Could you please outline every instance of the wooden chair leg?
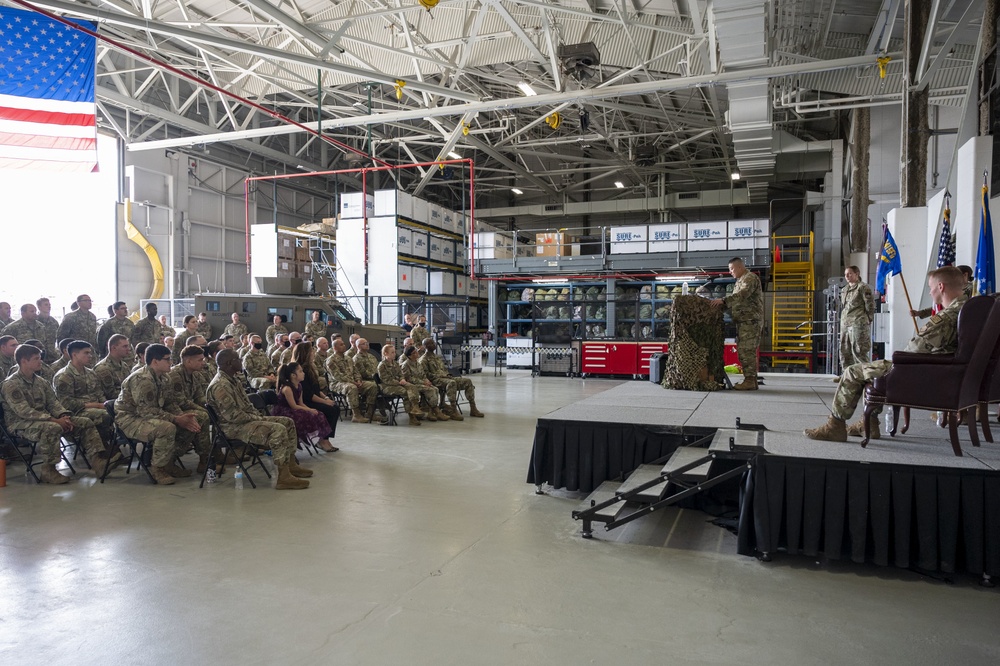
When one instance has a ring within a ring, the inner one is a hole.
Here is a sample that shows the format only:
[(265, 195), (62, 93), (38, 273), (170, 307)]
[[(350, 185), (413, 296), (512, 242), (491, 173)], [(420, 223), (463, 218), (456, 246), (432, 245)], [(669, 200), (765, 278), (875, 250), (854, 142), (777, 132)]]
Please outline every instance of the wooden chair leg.
[(862, 448), (866, 448), (870, 440), (871, 428), (870, 422), (871, 424), (872, 413), (875, 407), (876, 406), (866, 400), (865, 403), (863, 415), (863, 438), (861, 442)]
[(955, 455), (961, 457), (963, 454), (958, 437), (957, 427), (958, 425), (958, 416), (957, 412), (948, 412), (946, 418), (948, 425), (950, 438)]
[[(903, 424), (900, 430), (900, 434), (906, 434), (909, 428), (910, 424), (910, 407), (903, 407), (902, 410)], [(894, 428), (898, 421), (898, 413), (894, 415)], [(891, 433), (894, 437), (895, 432)], [(898, 409), (898, 407), (894, 409)]]
[[(891, 408), (893, 412), (893, 425), (889, 432), (889, 435), (894, 437), (899, 427), (901, 406), (893, 405)], [(910, 408), (905, 408), (906, 412), (905, 418), (908, 420), (909, 416), (908, 413)], [(908, 430), (908, 421), (906, 426)], [(905, 433), (905, 429), (901, 432)]]
[(966, 421), (967, 421), (970, 439), (974, 447), (979, 447), (980, 443), (978, 433), (978, 425), (975, 410), (977, 408), (970, 408), (969, 412), (966, 415)]
[(979, 403), (978, 408), (978, 413), (985, 440), (989, 443), (994, 443), (989, 422), (989, 407), (987, 403)]

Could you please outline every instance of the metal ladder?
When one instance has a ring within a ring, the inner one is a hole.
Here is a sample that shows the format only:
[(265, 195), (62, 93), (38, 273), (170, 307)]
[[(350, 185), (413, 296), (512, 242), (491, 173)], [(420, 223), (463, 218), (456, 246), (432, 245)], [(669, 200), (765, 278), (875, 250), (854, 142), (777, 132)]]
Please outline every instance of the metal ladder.
[[(593, 522), (602, 522), (607, 532), (741, 475), (753, 466), (756, 456), (764, 452), (762, 426), (741, 425), (738, 418), (735, 429), (721, 429), (687, 446), (678, 447), (671, 455), (637, 468), (624, 483), (605, 481), (572, 514), (573, 519), (582, 521), (582, 538), (593, 538)], [(721, 459), (742, 461), (746, 463), (724, 472), (714, 474), (713, 463)]]
[(336, 298), (337, 292), (335, 240), (330, 236), (317, 232), (312, 232), (309, 236), (309, 243), (310, 257), (312, 261), (314, 281), (320, 276), (327, 285), (326, 294)]

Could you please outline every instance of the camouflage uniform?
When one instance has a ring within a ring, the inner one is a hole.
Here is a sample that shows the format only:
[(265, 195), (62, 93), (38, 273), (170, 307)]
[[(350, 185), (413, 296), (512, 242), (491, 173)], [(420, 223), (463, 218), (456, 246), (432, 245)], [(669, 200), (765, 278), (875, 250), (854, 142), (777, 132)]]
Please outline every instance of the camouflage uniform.
[(288, 334), (289, 332), (285, 326), (280, 324), (276, 325), (271, 324), (266, 330), (265, 335), (268, 345), (273, 345), (276, 337), (279, 334)]
[(77, 309), (66, 314), (63, 319), (57, 331), (57, 338), (61, 340), (67, 338), (74, 340), (80, 340), (88, 342), (97, 350), (97, 319), (93, 312)]
[(37, 321), (42, 324), (43, 332), (37, 339), (41, 341), (45, 346), (45, 354), (47, 358), (55, 358), (59, 355), (58, 348), (58, 334), (59, 322), (51, 316), (39, 313), (37, 317)]
[[(946, 354), (956, 352), (958, 339), (957, 322), (960, 309), (968, 299), (964, 294), (940, 312), (932, 317), (909, 342), (904, 351), (915, 353)], [(870, 362), (854, 364), (845, 369), (833, 400), (832, 413), (835, 418), (845, 421), (852, 416), (867, 383), (888, 373), (892, 366), (891, 360), (879, 360)]]
[(327, 326), (325, 322), (321, 321), (317, 322), (309, 321), (306, 325), (304, 331), (305, 335), (311, 335), (314, 340), (326, 336)]
[(201, 322), (199, 321), (196, 328), (196, 332), (204, 337), (205, 337), (206, 341), (209, 341), (213, 340), (211, 323), (207, 321), (205, 322)]
[(425, 327), (417, 325), (409, 332), (409, 337), (410, 337), (414, 346), (421, 349), (424, 340), (431, 336)]
[(475, 387), (469, 378), (462, 377), (452, 377), (445, 366), (443, 359), (437, 354), (426, 351), (419, 359), (428, 378), (437, 388), (445, 390), (449, 402), (453, 405), (457, 402), (457, 390), (463, 390), (470, 402), (475, 402)]
[[(350, 407), (356, 414), (360, 414), (359, 397), (365, 400), (366, 405), (373, 406), (376, 393), (376, 384), (372, 381), (362, 381), (362, 377), (352, 361), (344, 355), (334, 353), (329, 355), (326, 364), (326, 370), (330, 377), (330, 383), (332, 390), (346, 396)], [(362, 387), (358, 387), (356, 382), (362, 382)]]
[(274, 382), (266, 378), (267, 375), (273, 374), (273, 369), (269, 361), (262, 350), (253, 349), (243, 358), (243, 368), (251, 386), (256, 389), (266, 389), (274, 387)]
[(124, 318), (113, 317), (105, 321), (99, 330), (98, 335), (97, 346), (94, 351), (100, 358), (104, 358), (108, 352), (108, 342), (113, 335), (118, 334), (123, 335), (127, 338), (131, 338), (135, 325), (131, 320)]
[(358, 352), (352, 360), (362, 379), (368, 381), (374, 381), (375, 376), (378, 371), (379, 363), (377, 359), (372, 353), (368, 352)]
[(351, 347), (345, 351), (345, 357), (353, 361), (353, 359), (357, 353), (357, 351), (355, 348)]
[(172, 368), (167, 377), (174, 402), (182, 412), (194, 412), (201, 427), (201, 433), (195, 433), (196, 439), (194, 445), (196, 453), (200, 456), (207, 456), (211, 448), (211, 441), (209, 435), (209, 420), (208, 413), (205, 407), (207, 396), (207, 388), (212, 375), (203, 371), (188, 374), (182, 364)]
[(171, 353), (171, 361), (172, 365), (178, 365), (181, 361), (181, 352), (187, 344), (187, 340), (197, 335), (197, 332), (193, 333), (186, 329), (176, 335)]
[(326, 391), (329, 385), (325, 369), (325, 365), (330, 353), (329, 350), (323, 351), (315, 349), (313, 356), (313, 363), (318, 379), (319, 386), (321, 391)]
[[(70, 411), (72, 415), (85, 418), (91, 421), (98, 430), (102, 438), (106, 441), (110, 441), (112, 432), (112, 420), (107, 410), (103, 408), (85, 408), (85, 403), (102, 403), (106, 400), (94, 370), (86, 367), (79, 371), (70, 363), (54, 375), (53, 382), (56, 395), (62, 405)], [(94, 453), (88, 450), (88, 457)]]
[(714, 307), (703, 297), (691, 295), (679, 295), (673, 297), (669, 313), (670, 326), (669, 343), (670, 352), (667, 356), (661, 383), (666, 389), (711, 391), (719, 389), (725, 375), (723, 360), (723, 314), (720, 308)]
[(105, 400), (115, 400), (120, 393), (121, 385), (131, 372), (131, 365), (128, 358), (119, 361), (107, 356), (95, 366), (94, 371), (101, 388)]
[(2, 381), (6, 378), (12, 375), (15, 370), (19, 367), (15, 360), (15, 356), (7, 357), (0, 354), (0, 381)]
[(144, 342), (152, 344), (160, 342), (162, 338), (161, 327), (160, 323), (154, 318), (145, 317), (134, 325), (132, 332), (129, 338), (133, 348), (140, 343)]
[[(0, 331), (0, 335), (10, 335), (16, 338), (20, 344), (30, 339), (35, 339), (44, 342), (43, 337), (46, 333), (44, 325), (36, 320), (30, 322), (23, 318), (21, 318), (6, 326)], [(46, 358), (55, 358), (52, 351), (44, 349)]]
[(863, 363), (871, 360), (871, 326), (874, 316), (874, 297), (869, 285), (860, 281), (853, 285), (849, 285), (841, 291), (840, 342), (841, 367), (846, 368), (857, 363)]
[(407, 359), (400, 364), (403, 378), (416, 389), (419, 394), (427, 403), (430, 409), (438, 408), (440, 396), (438, 389), (433, 386), (425, 386), (424, 383), (427, 379), (424, 367), (418, 362), (411, 361)]
[(269, 356), (269, 360), (271, 365), (276, 369), (281, 363), (281, 358), (284, 353), (291, 348), (279, 347), (275, 347), (271, 352)]
[(14, 322), (14, 319), (10, 318), (8, 318), (0, 317), (0, 329), (1, 329)]
[(241, 322), (237, 324), (230, 323), (225, 327), (224, 332), (225, 334), (232, 335), (235, 339), (239, 340), (241, 337), (249, 332), (247, 326)]
[[(382, 392), (388, 396), (403, 398), (404, 407), (407, 413), (413, 412), (419, 403), (420, 395), (419, 389), (412, 384), (401, 385), (400, 381), (404, 379), (402, 368), (395, 360), (384, 359), (377, 365), (377, 372), (380, 379)], [(430, 391), (434, 390), (427, 387)]]
[[(56, 465), (61, 457), (60, 441), (64, 434), (60, 425), (50, 420), (71, 414), (59, 401), (51, 384), (38, 377), (25, 378), (22, 373), (18, 372), (0, 384), (0, 396), (4, 405), (5, 418), (9, 428), (15, 433), (37, 443), (37, 450), (45, 464)], [(83, 444), (88, 455), (100, 453), (104, 448), (97, 430), (90, 419), (70, 416), (70, 420), (75, 428), (66, 435)]]
[(757, 361), (756, 354), (760, 344), (764, 313), (763, 293), (759, 277), (748, 270), (736, 281), (733, 293), (723, 298), (725, 306), (730, 309), (733, 320), (737, 327), (737, 352), (745, 379), (757, 381)]
[(188, 450), (198, 437), (199, 433), (191, 432), (174, 424), (172, 419), (182, 413), (174, 398), (169, 377), (165, 375), (158, 377), (147, 366), (129, 375), (123, 383), (121, 392), (115, 403), (116, 423), (127, 436), (140, 441), (152, 443), (152, 466), (162, 468), (171, 465), (176, 458)]
[(228, 438), (268, 448), (272, 451), (273, 459), (276, 464), (281, 465), (288, 463), (298, 443), (294, 423), (289, 417), (263, 416), (253, 408), (242, 387), (235, 378), (220, 372), (212, 380), (208, 387), (207, 394), (208, 403), (217, 412), (222, 430)]

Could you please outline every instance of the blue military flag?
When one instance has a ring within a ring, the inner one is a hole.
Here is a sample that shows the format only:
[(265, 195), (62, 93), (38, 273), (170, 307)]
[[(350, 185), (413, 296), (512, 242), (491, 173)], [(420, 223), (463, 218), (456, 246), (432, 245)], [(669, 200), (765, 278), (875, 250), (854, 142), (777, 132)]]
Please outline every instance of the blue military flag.
[(989, 206), (988, 186), (984, 184), (982, 188), (982, 206), (981, 225), (974, 277), (976, 281), (976, 287), (979, 294), (991, 294), (995, 292), (995, 262), (992, 227)]
[(875, 283), (876, 291), (883, 295), (886, 291), (886, 282), (887, 278), (901, 273), (902, 269), (898, 249), (892, 236), (887, 227), (885, 229), (885, 237), (879, 257)]

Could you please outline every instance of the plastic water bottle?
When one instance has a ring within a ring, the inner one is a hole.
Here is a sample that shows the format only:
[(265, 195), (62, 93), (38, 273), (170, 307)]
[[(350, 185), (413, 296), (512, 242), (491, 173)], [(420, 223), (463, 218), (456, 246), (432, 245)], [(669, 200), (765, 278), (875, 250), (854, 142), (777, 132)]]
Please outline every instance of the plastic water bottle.
[(689, 295), (689, 283), (685, 280), (682, 284), (682, 295)]
[(212, 468), (208, 468), (206, 475), (206, 484), (214, 484), (217, 480), (217, 476), (216, 471)]
[(243, 473), (241, 469), (237, 469), (234, 474), (235, 486), (236, 490), (243, 490)]
[(892, 431), (894, 425), (893, 412), (891, 408), (885, 409), (884, 421), (885, 425), (885, 429), (887, 433)]

